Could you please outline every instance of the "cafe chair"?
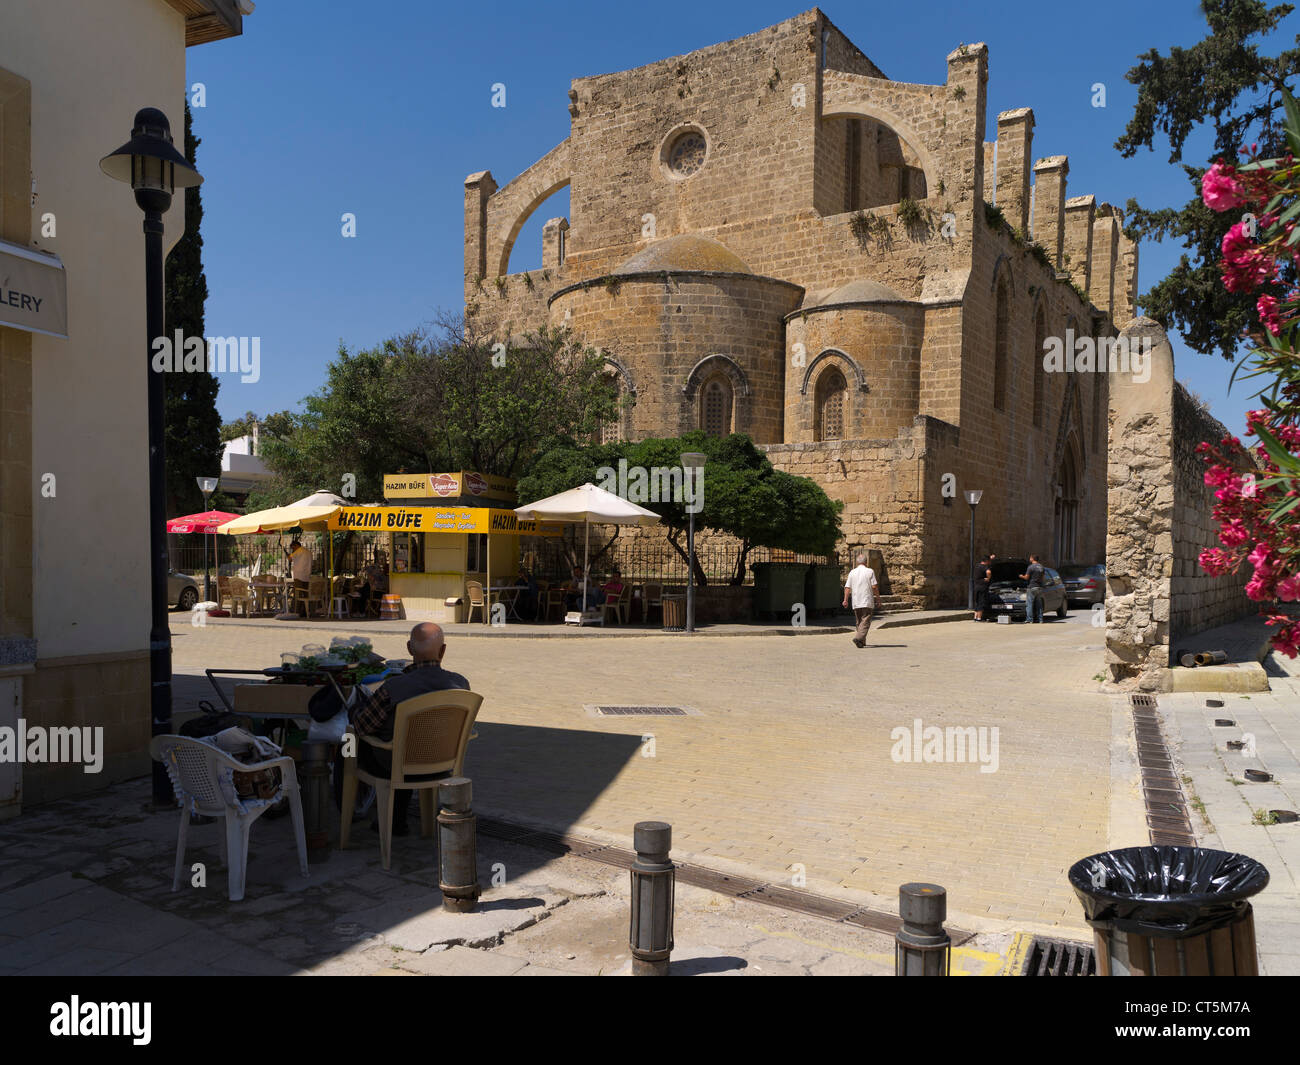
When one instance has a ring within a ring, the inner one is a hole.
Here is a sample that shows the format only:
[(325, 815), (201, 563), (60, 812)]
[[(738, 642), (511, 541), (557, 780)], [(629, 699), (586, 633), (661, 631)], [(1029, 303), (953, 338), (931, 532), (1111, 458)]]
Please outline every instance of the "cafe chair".
[(476, 736), (471, 730), (484, 697), (467, 690), (440, 690), (402, 701), (394, 709), (393, 741), (387, 743), (373, 736), (358, 736), (355, 741), (391, 752), (392, 768), (390, 777), (376, 777), (360, 767), (355, 756), (344, 758), (344, 775), (341, 801), (340, 850), (349, 845), (352, 817), (347, 812), (354, 810), (358, 779), (375, 788), (383, 869), (391, 869), (393, 790), (401, 789), (420, 791), (421, 835), (427, 837), (433, 836), (436, 812), (436, 793), (442, 779), (462, 776), (467, 743)]
[[(193, 738), (176, 735), (159, 735), (150, 744), (150, 755), (165, 766), (181, 807), (172, 892), (178, 891), (187, 869), (184, 861), (191, 814), (224, 819), (225, 827), (222, 836), (222, 855), (228, 870), (228, 899), (239, 902), (244, 896), (250, 832), (252, 824), (284, 795), (288, 795), (301, 872), (305, 878), (309, 875), (301, 798), (293, 759), (286, 755), (249, 764), (241, 762), (215, 746)], [(282, 782), (273, 795), (267, 798), (240, 798), (235, 791), (233, 774), (254, 772), (278, 767)]]
[(328, 610), (327, 596), (328, 592), (328, 582), (324, 576), (313, 576), (309, 578), (306, 598), (306, 609), (309, 617), (311, 613), (311, 606), (314, 602), (319, 604), (318, 616), (327, 616)]
[(549, 621), (553, 613), (558, 611), (562, 619), (566, 610), (565, 598), (566, 594), (563, 585), (557, 585), (549, 588), (546, 594), (544, 614), (544, 620)]
[(230, 600), (232, 616), (238, 614), (241, 608), (245, 617), (250, 617), (253, 607), (253, 597), (248, 580), (241, 577), (231, 577), (226, 579), (228, 590), (227, 595)]
[(626, 624), (630, 617), (632, 585), (626, 582), (615, 600), (608, 600), (602, 604), (602, 626), (608, 614), (612, 611), (617, 622), (621, 624)]
[(475, 609), (479, 609), (481, 621), (487, 622), (487, 603), (482, 584), (476, 581), (466, 581), (467, 596), (469, 605), (466, 618), (467, 622), (473, 620), (473, 613)]
[(648, 622), (651, 608), (658, 608), (662, 616), (662, 584), (655, 583), (643, 585), (643, 619)]

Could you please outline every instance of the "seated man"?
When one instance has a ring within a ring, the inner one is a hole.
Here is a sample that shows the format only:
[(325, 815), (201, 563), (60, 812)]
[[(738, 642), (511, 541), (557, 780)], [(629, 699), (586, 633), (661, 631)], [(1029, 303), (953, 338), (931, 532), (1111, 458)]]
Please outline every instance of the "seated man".
[(366, 613), (371, 598), (381, 598), (388, 591), (388, 578), (386, 570), (386, 557), (383, 551), (376, 553), (373, 561), (362, 570), (363, 584), (360, 591), (360, 607), (362, 614)]
[(619, 567), (612, 567), (608, 581), (602, 587), (603, 597), (601, 603), (611, 603), (616, 602), (623, 591), (624, 587)]
[[(443, 629), (435, 623), (425, 622), (413, 627), (406, 647), (414, 661), (398, 676), (391, 677), (372, 692), (360, 688), (349, 718), (359, 736), (372, 735), (383, 741), (393, 740), (394, 708), (402, 701), (437, 690), (460, 689), (469, 690), (470, 684), (462, 675), (444, 670), (441, 664), (446, 648)], [(364, 742), (357, 742), (358, 767), (375, 776), (389, 776), (392, 770), (391, 753)], [(412, 790), (400, 789), (394, 792), (393, 835), (407, 835), (406, 819)]]
[[(565, 604), (567, 609), (571, 611), (580, 610), (579, 602), (582, 598), (583, 592), (583, 571), (581, 567), (575, 566), (572, 571), (572, 578), (566, 585)], [(586, 603), (588, 607), (596, 605), (596, 599), (598, 592), (594, 584), (588, 583), (586, 591)]]

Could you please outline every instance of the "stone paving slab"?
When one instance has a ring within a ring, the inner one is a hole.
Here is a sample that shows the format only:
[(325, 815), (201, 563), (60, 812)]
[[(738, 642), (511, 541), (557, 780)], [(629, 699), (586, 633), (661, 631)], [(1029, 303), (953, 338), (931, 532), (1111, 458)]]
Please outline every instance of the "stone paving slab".
[[(1300, 665), (1273, 655), (1264, 663), (1271, 675), (1271, 692), (1221, 694), (1222, 707), (1208, 707), (1205, 694), (1175, 693), (1158, 695), (1159, 710), (1190, 801), (1198, 799), (1204, 813), (1192, 801), (1192, 819), (1199, 845), (1246, 854), (1262, 863), (1270, 873), (1270, 885), (1253, 900), (1261, 969), (1267, 975), (1300, 975), (1300, 822), (1270, 826), (1254, 823), (1258, 813), (1276, 808), (1300, 811)], [(1245, 769), (1264, 769), (1275, 774), (1272, 783), (1252, 783), (1245, 780)], [(1227, 741), (1246, 739), (1247, 750), (1231, 751), (1226, 746)], [(1233, 727), (1216, 727), (1215, 719), (1231, 719)]]
[[(674, 824), (674, 855), (709, 867), (734, 868), (779, 884), (800, 879), (811, 890), (889, 909), (900, 883), (921, 878), (948, 886), (951, 911), (975, 930), (999, 922), (1083, 935), (1088, 931), (1064, 873), (1076, 859), (1112, 845), (1111, 820), (1141, 822), (1137, 790), (1112, 779), (1112, 700), (1100, 692), (1102, 637), (1085, 614), (1039, 626), (948, 624), (876, 630), (864, 651), (853, 647), (847, 634), (793, 641), (775, 636), (700, 641), (651, 634), (635, 641), (468, 639), (450, 633), (447, 666), (465, 674), (485, 699), (467, 761), (479, 812), (510, 821), (628, 846), (634, 822), (654, 817)], [(268, 641), (265, 629), (176, 625), (176, 673), (199, 677), (203, 666), (256, 667), (300, 645), (301, 630), (286, 628), (284, 641)], [(925, 727), (999, 729), (998, 771), (982, 774), (971, 751), (967, 762), (900, 761), (893, 758), (895, 729), (911, 730), (917, 720)], [(687, 718), (591, 718), (582, 708), (599, 703), (682, 705), (700, 710)], [(402, 636), (382, 636), (375, 649), (391, 657), (402, 654)], [(343, 622), (311, 633), (313, 640), (362, 631)]]

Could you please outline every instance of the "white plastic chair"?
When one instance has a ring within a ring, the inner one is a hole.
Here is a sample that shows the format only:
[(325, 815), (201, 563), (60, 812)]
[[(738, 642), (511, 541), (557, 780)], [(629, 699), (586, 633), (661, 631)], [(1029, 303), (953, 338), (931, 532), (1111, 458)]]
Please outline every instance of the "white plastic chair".
[[(232, 902), (244, 898), (248, 850), (251, 825), (284, 794), (288, 795), (302, 876), (309, 876), (302, 807), (294, 762), (288, 755), (249, 764), (243, 763), (216, 747), (193, 738), (176, 735), (161, 735), (153, 739), (150, 748), (151, 756), (165, 765), (181, 805), (177, 850), (172, 891), (178, 891), (185, 868), (184, 860), (191, 813), (225, 819), (222, 848), (228, 871), (228, 897)], [(281, 786), (270, 799), (241, 799), (234, 793), (233, 772), (250, 772), (274, 767), (281, 768)]]

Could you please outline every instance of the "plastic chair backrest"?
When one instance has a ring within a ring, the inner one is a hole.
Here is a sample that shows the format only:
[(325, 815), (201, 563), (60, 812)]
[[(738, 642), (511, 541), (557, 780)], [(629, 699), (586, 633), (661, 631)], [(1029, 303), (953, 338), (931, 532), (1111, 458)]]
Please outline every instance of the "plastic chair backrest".
[(151, 755), (166, 766), (175, 789), (191, 797), (198, 813), (221, 815), (229, 805), (221, 789), (218, 773), (222, 767), (237, 771), (246, 770), (247, 766), (220, 749), (193, 738), (176, 735), (160, 735), (151, 742)]
[(484, 601), (483, 587), (481, 582), (473, 581), (467, 581), (466, 586), (471, 606), (478, 606), (483, 605)]
[(656, 603), (660, 601), (662, 597), (662, 585), (657, 583), (645, 585), (645, 595), (647, 603)]
[(393, 754), (393, 778), (395, 782), (406, 776), (450, 771), (458, 773), (462, 770), (465, 750), (483, 696), (467, 690), (449, 689), (429, 693), (402, 701), (394, 709)]

